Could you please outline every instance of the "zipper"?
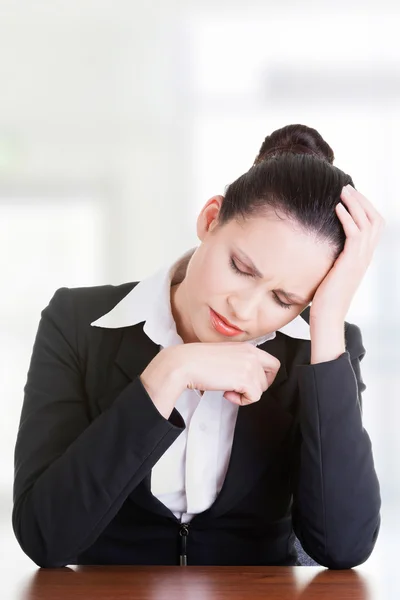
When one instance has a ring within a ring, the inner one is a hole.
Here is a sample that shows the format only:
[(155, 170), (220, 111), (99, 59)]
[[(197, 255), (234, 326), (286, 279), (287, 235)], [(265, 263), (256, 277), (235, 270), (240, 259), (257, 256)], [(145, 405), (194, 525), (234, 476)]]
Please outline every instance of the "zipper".
[(189, 525), (190, 524), (186, 523), (185, 524), (181, 524), (179, 531), (179, 535), (181, 536), (180, 547), (180, 566), (187, 566), (187, 537), (189, 533)]

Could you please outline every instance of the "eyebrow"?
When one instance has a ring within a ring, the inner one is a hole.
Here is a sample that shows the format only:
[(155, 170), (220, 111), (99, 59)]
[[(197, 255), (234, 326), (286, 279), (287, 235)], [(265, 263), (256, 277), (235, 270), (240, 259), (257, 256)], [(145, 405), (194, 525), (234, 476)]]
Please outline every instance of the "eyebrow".
[[(301, 304), (307, 304), (312, 300), (305, 299), (301, 297), (294, 293), (288, 292), (280, 288), (273, 290), (283, 295), (289, 302), (297, 302)], [(235, 246), (236, 251), (247, 261), (257, 277), (261, 279), (263, 278), (263, 274), (259, 271), (252, 261), (242, 250)]]

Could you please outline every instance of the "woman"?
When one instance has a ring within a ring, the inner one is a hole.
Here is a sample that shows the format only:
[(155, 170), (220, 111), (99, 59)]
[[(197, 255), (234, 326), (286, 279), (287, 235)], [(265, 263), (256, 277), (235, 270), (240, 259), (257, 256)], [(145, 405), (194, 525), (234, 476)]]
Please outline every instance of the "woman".
[(15, 451), (13, 529), (22, 549), (35, 563), (45, 568), (76, 564), (257, 564), (296, 565), (295, 535), (313, 560), (330, 568), (350, 568), (365, 561), (373, 550), (380, 524), (380, 494), (369, 437), (362, 424), (361, 394), (365, 389), (359, 366), (365, 352), (359, 327), (344, 321), (350, 302), (372, 258), (384, 221), (368, 199), (354, 189), (352, 179), (333, 165), (334, 153), (316, 130), (299, 124), (281, 128), (266, 138), (252, 167), (227, 188), (225, 197), (215, 196), (204, 205), (196, 224), (201, 244), (142, 282), (57, 290), (42, 314), (32, 354)]

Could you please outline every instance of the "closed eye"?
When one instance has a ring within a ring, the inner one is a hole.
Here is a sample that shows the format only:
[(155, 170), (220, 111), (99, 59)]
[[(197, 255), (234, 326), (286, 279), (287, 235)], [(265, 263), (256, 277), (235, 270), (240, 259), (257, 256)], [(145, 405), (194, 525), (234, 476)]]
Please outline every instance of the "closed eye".
[[(245, 276), (255, 277), (250, 273), (244, 272), (239, 269), (233, 259), (234, 258), (230, 258), (230, 265), (231, 267), (236, 273)], [(290, 309), (293, 305), (282, 302), (275, 292), (273, 292), (273, 294), (274, 298), (278, 305), (286, 309)]]

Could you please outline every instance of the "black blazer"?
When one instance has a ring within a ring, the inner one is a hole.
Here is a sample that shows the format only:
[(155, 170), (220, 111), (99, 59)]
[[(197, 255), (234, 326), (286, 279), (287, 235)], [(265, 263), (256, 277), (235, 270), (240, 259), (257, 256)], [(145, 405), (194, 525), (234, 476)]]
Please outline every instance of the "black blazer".
[[(380, 526), (380, 493), (368, 434), (362, 426), (361, 393), (365, 388), (360, 371), (360, 361), (365, 353), (359, 328), (353, 324), (345, 323), (346, 351), (337, 359), (310, 366), (311, 342), (277, 333), (275, 338), (258, 346), (278, 358), (282, 364), (273, 383), (257, 403), (239, 408), (229, 466), (221, 491), (210, 508), (194, 517), (188, 526), (182, 526), (173, 513), (150, 492), (151, 469), (186, 426), (176, 408), (166, 420), (153, 403), (138, 377), (160, 349), (143, 333), (143, 324), (117, 329), (94, 328), (89, 324), (113, 308), (138, 282), (116, 285), (58, 289), (41, 315), (26, 382), (15, 451), (12, 524), (21, 549), (40, 567), (58, 567), (70, 564), (142, 564), (179, 565), (184, 554), (188, 565), (296, 565), (295, 533), (308, 554), (319, 563), (330, 568), (349, 568), (364, 562), (372, 552)], [(309, 307), (301, 315), (308, 321)]]

